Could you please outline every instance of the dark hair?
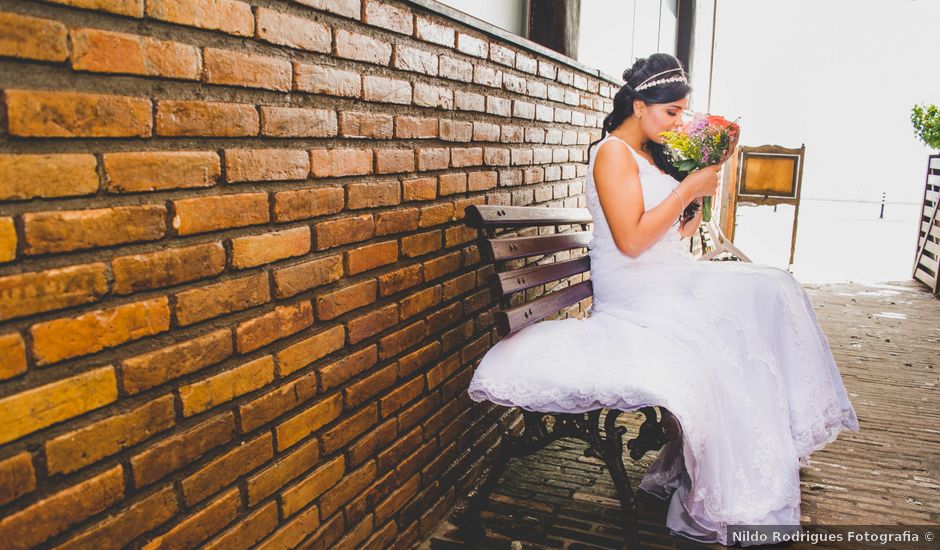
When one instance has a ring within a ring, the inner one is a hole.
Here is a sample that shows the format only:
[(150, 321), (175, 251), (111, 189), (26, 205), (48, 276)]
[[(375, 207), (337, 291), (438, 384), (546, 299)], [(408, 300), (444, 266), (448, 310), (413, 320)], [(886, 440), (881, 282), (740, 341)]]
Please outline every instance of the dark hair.
[[(603, 119), (601, 138), (589, 145), (588, 151), (602, 140), (610, 132), (617, 128), (634, 113), (633, 103), (636, 98), (647, 104), (660, 104), (674, 102), (687, 96), (692, 89), (686, 82), (671, 82), (648, 87), (640, 91), (634, 89), (653, 75), (683, 66), (673, 55), (662, 53), (655, 53), (646, 58), (637, 58), (633, 66), (623, 72), (622, 76), (625, 83), (613, 97), (613, 111)], [(679, 171), (667, 160), (664, 146), (649, 140), (646, 145), (657, 167), (681, 182), (687, 174)], [(692, 217), (699, 207), (698, 203), (693, 201), (686, 207), (680, 219), (687, 219)], [(663, 74), (655, 79), (677, 76), (678, 72)]]

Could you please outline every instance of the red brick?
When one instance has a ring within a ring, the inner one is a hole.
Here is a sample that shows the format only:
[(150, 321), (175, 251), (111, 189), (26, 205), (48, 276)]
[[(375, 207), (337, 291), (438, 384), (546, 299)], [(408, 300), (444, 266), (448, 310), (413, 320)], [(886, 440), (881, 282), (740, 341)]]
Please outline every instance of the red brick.
[(119, 465), (95, 476), (69, 487), (16, 513), (10, 514), (0, 520), (0, 540), (5, 541), (6, 548), (13, 550), (31, 548), (66, 530), (71, 526), (114, 505), (123, 498), (124, 487), (123, 468)]
[(268, 199), (267, 193), (244, 193), (237, 194), (206, 196), (173, 201), (175, 213), (173, 220), (173, 226), (181, 236), (237, 227), (254, 225), (269, 222)]
[(274, 493), (290, 481), (296, 478), (316, 464), (319, 458), (319, 440), (313, 439), (291, 452), (282, 456), (268, 467), (247, 480), (248, 505), (253, 506)]
[(442, 299), (442, 289), (441, 285), (437, 285), (415, 293), (406, 297), (400, 301), (401, 311), (401, 319), (404, 320), (414, 316), (439, 304)]
[(457, 90), (454, 95), (454, 106), (457, 110), (466, 111), (485, 112), (485, 96), (479, 94)]
[(393, 271), (379, 275), (378, 279), (380, 296), (384, 297), (418, 285), (423, 281), (422, 270), (421, 264), (416, 264)]
[[(453, 58), (445, 55), (441, 55), (439, 71), (441, 77), (462, 82), (472, 82), (472, 77), (473, 66), (471, 63)], [(478, 97), (482, 104), (482, 96), (467, 92), (457, 91), (455, 95), (456, 104), (460, 105), (457, 109), (468, 110), (462, 108), (466, 106), (467, 100), (471, 97)], [(476, 110), (482, 110), (482, 106)]]
[(275, 270), (273, 274), (275, 293), (278, 298), (286, 298), (340, 279), (344, 276), (342, 255), (333, 255), (285, 267)]
[(387, 66), (391, 58), (392, 48), (391, 44), (375, 38), (361, 34), (350, 32), (343, 29), (338, 29), (335, 34), (336, 56), (349, 59)]
[(359, 21), (361, 17), (361, 0), (295, 0), (297, 2), (321, 11), (325, 11), (331, 13)]
[(180, 248), (168, 248), (151, 253), (117, 257), (112, 260), (112, 270), (114, 278), (114, 293), (126, 294), (138, 291), (174, 285), (216, 275), (222, 272), (225, 266), (225, 251), (220, 242), (215, 242)]
[(397, 378), (397, 366), (393, 363), (382, 368), (376, 372), (352, 384), (344, 390), (345, 402), (348, 409), (355, 408), (391, 387), (395, 382)]
[(108, 292), (108, 285), (105, 275), (105, 263), (90, 264), (66, 267), (39, 272), (25, 273), (0, 277), (0, 321), (97, 301)]
[(427, 149), (421, 148), (417, 150), (417, 171), (439, 170), (448, 169), (450, 162), (450, 149), (442, 148)]
[[(341, 534), (343, 527), (342, 522), (343, 518), (339, 516), (331, 520), (320, 529), (320, 525), (317, 506), (312, 506), (284, 523), (283, 527), (255, 548), (259, 550), (272, 550), (298, 547), (307, 536), (316, 531), (322, 532), (314, 540), (332, 533), (337, 528)], [(297, 0), (306, 3), (310, 0)], [(334, 528), (334, 524), (338, 526)]]
[(70, 537), (62, 549), (119, 548), (128, 545), (141, 535), (163, 524), (179, 511), (175, 492), (172, 486), (168, 486), (134, 503), (102, 521), (76, 536)]
[(22, 337), (19, 333), (9, 333), (0, 335), (0, 380), (4, 380), (20, 374), (26, 371), (27, 367), (24, 341)]
[(444, 283), (444, 300), (450, 300), (473, 290), (476, 286), (476, 274), (471, 272), (459, 276)]
[(84, 93), (24, 90), (6, 90), (4, 94), (7, 111), (7, 124), (10, 135), (22, 137), (150, 137), (153, 129), (153, 119), (150, 100), (142, 98)]
[(278, 451), (283, 451), (339, 417), (342, 410), (342, 399), (340, 394), (334, 394), (306, 408), (300, 413), (277, 426), (276, 431)]
[(453, 172), (455, 173), (442, 174), (439, 179), (440, 181), (440, 195), (444, 196), (453, 194), (466, 192), (467, 186), (467, 174), (462, 172)]
[(420, 227), (425, 228), (444, 224), (454, 220), (454, 205), (451, 203), (443, 203), (425, 207), (421, 209)]
[(414, 139), (433, 138), (438, 137), (438, 131), (439, 123), (437, 118), (425, 117), (403, 116), (394, 116), (395, 134), (395, 138), (408, 139)]
[(38, 254), (54, 252), (63, 252), (135, 242), (157, 240), (166, 234), (166, 210), (164, 206), (145, 205), (141, 206), (125, 206), (90, 210), (54, 211), (23, 214), (25, 241), (25, 250), (27, 254)]
[[(356, 496), (364, 492), (367, 487), (376, 479), (376, 465), (374, 461), (370, 461), (356, 471), (348, 473), (342, 480), (320, 498), (320, 504), (321, 514), (327, 518)], [(371, 530), (363, 538), (367, 537)], [(349, 548), (356, 548), (354, 545)]]
[(377, 409), (377, 405), (371, 405), (356, 413), (347, 417), (342, 421), (330, 429), (321, 434), (322, 449), (324, 453), (332, 453), (344, 447), (353, 440), (377, 424), (378, 420)]
[(384, 473), (394, 468), (421, 445), (423, 438), (421, 426), (416, 428), (402, 435), (393, 445), (379, 453), (376, 458), (379, 473)]
[(179, 391), (184, 416), (192, 416), (228, 402), (237, 397), (253, 391), (266, 385), (274, 380), (274, 361), (272, 356), (264, 356), (190, 385), (181, 387)]
[(207, 452), (232, 440), (235, 435), (235, 424), (234, 415), (230, 412), (224, 412), (185, 431), (164, 439), (134, 456), (130, 460), (135, 486), (139, 488), (152, 483), (172, 472), (194, 461)]
[(157, 104), (156, 121), (156, 133), (161, 136), (230, 137), (255, 136), (259, 134), (259, 115), (254, 105), (245, 104), (178, 100), (159, 100)]
[(110, 192), (131, 192), (152, 191), (185, 188), (200, 188), (214, 186), (222, 173), (218, 154), (211, 151), (200, 152), (176, 151), (174, 152), (147, 152), (109, 153), (104, 155), (104, 163), (107, 179), (107, 187)]
[(289, 346), (285, 348), (276, 354), (279, 376), (284, 377), (342, 348), (345, 342), (345, 329), (341, 324), (322, 331), (314, 335)]
[(338, 129), (337, 114), (334, 110), (291, 107), (261, 106), (261, 131), (262, 135), (274, 137), (336, 137)]
[[(473, 241), (477, 238), (477, 230), (463, 225), (459, 225), (446, 229), (445, 234), (445, 245), (447, 248)], [(465, 210), (465, 205), (461, 205), (458, 200), (456, 211), (458, 214), (458, 219), (461, 219)]]
[(380, 174), (389, 173), (414, 172), (415, 168), (415, 154), (413, 149), (378, 149), (375, 151), (376, 159), (376, 173)]
[(418, 321), (406, 327), (384, 337), (379, 341), (380, 358), (385, 359), (396, 355), (420, 342), (425, 337), (427, 332), (425, 321)]
[(172, 395), (165, 395), (125, 413), (108, 417), (100, 421), (48, 440), (45, 444), (45, 452), (49, 474), (72, 472), (132, 446), (174, 426), (175, 422), (174, 399)]
[(407, 10), (375, 0), (368, 0), (365, 5), (365, 12), (363, 20), (366, 24), (373, 25), (388, 30), (409, 36), (413, 34), (414, 26), (413, 15)]
[(436, 279), (450, 273), (457, 271), (462, 266), (463, 262), (460, 251), (441, 256), (428, 260), (425, 264), (425, 279), (429, 281)]
[(461, 33), (457, 37), (457, 50), (463, 53), (483, 59), (487, 58), (489, 49), (487, 41)]
[(345, 463), (342, 456), (338, 456), (315, 470), (299, 482), (281, 493), (282, 509), (284, 516), (290, 516), (303, 508), (314, 499), (318, 497), (340, 480), (345, 470)]
[(230, 182), (262, 181), (305, 180), (309, 173), (310, 163), (309, 155), (306, 151), (289, 149), (225, 149), (226, 180)]
[(316, 297), (317, 319), (328, 320), (333, 319), (345, 313), (375, 302), (377, 285), (375, 279), (370, 279), (365, 281), (351, 285), (327, 294), (322, 294)]
[(388, 181), (384, 182), (353, 183), (348, 186), (348, 196), (347, 209), (353, 210), (367, 208), (374, 208), (380, 206), (386, 206), (395, 205), (400, 202), (400, 185), (398, 181)]
[(412, 352), (398, 360), (398, 372), (399, 376), (404, 377), (416, 372), (429, 365), (433, 361), (439, 358), (441, 353), (441, 345), (437, 342), (432, 342), (424, 347)]
[(311, 157), (311, 174), (316, 178), (334, 177), (371, 174), (373, 170), (373, 153), (371, 149), (315, 149), (310, 151)]
[(232, 355), (233, 349), (231, 334), (228, 329), (213, 332), (188, 341), (161, 348), (138, 356), (123, 360), (121, 364), (122, 382), (125, 391), (134, 394), (217, 363)]
[(290, 91), (292, 84), (292, 66), (289, 60), (206, 47), (204, 51), (204, 81), (213, 84), (232, 85), (281, 91)]
[(396, 304), (391, 304), (351, 320), (348, 322), (349, 338), (349, 344), (353, 345), (394, 325), (398, 322), (398, 309)]
[(463, 304), (460, 302), (456, 302), (438, 309), (427, 316), (428, 325), (429, 329), (429, 333), (437, 333), (447, 328), (452, 326), (462, 318), (463, 312)]
[(311, 243), (310, 229), (307, 225), (295, 228), (257, 235), (236, 238), (231, 240), (232, 248), (232, 266), (236, 268), (252, 267), (269, 263), (291, 257), (303, 255), (310, 251)]
[(382, 418), (386, 418), (423, 394), (425, 389), (425, 379), (420, 375), (405, 383), (402, 383), (386, 396), (380, 400), (380, 405)]
[(121, 305), (110, 309), (93, 311), (73, 318), (56, 319), (33, 325), (30, 329), (33, 345), (33, 351), (37, 365), (48, 365), (67, 359), (89, 354), (169, 330), (170, 322), (169, 305), (167, 297), (159, 297), (148, 300)]
[(0, 462), (0, 505), (3, 505), (35, 490), (36, 486), (36, 475), (31, 456), (28, 452), (22, 452)]
[(119, 73), (150, 76), (158, 76), (191, 80), (198, 80), (202, 71), (201, 57), (197, 47), (172, 41), (167, 41), (131, 34), (103, 31), (96, 29), (76, 29), (71, 32), (72, 48), (72, 66), (73, 70), (109, 73)]
[(478, 147), (474, 147), (470, 148), (455, 148), (451, 149), (451, 162), (453, 167), (456, 168), (468, 166), (477, 166), (483, 164), (483, 157), (482, 148)]
[(393, 137), (393, 119), (392, 115), (365, 112), (341, 111), (339, 114), (339, 134), (344, 137), (359, 138), (382, 139), (389, 139)]
[(402, 246), (402, 255), (407, 258), (419, 256), (441, 249), (441, 234), (440, 230), (436, 230), (405, 237), (401, 238)]
[(235, 0), (148, 0), (147, 5), (147, 15), (152, 18), (170, 22), (212, 30), (218, 30), (231, 34), (242, 36), (252, 36), (254, 32), (254, 17), (249, 4)]
[(377, 348), (374, 344), (368, 347), (350, 354), (336, 362), (321, 368), (319, 372), (321, 379), (322, 390), (326, 391), (335, 387), (363, 372), (375, 365), (377, 360)]
[(0, 426), (0, 445), (9, 442), (48, 426), (98, 408), (116, 401), (117, 397), (117, 385), (113, 367), (107, 366), (31, 389), (0, 399), (0, 416), (4, 421)]
[(252, 547), (275, 529), (278, 524), (278, 514), (276, 502), (270, 502), (259, 510), (255, 511), (201, 548), (205, 550), (245, 550)]
[(236, 329), (236, 340), (238, 353), (247, 353), (280, 339), (305, 329), (313, 324), (313, 308), (309, 302), (305, 301), (289, 306), (279, 306), (269, 313), (242, 323)]
[(184, 501), (188, 506), (192, 506), (210, 496), (271, 459), (273, 455), (272, 435), (269, 431), (248, 442), (243, 442), (230, 451), (211, 461), (193, 474), (183, 479), (180, 484)]
[(389, 519), (409, 501), (416, 495), (420, 487), (420, 474), (416, 473), (384, 500), (375, 508), (376, 521), (383, 522)]
[[(395, 540), (398, 535), (398, 526), (393, 522), (387, 522), (385, 525), (375, 528), (375, 532), (362, 545), (363, 550), (377, 550), (392, 547)], [(381, 525), (376, 520), (376, 526)]]
[(94, 194), (99, 186), (99, 179), (96, 170), (97, 161), (93, 155), (83, 154), (0, 154), (0, 199), (28, 199), (36, 197), (59, 197)]
[(239, 311), (265, 303), (270, 300), (270, 292), (267, 275), (263, 272), (236, 279), (231, 279), (213, 284), (181, 292), (176, 295), (176, 303), (175, 312), (179, 324), (184, 326), (232, 312)]
[(490, 171), (478, 171), (468, 173), (468, 191), (481, 191), (495, 189), (497, 185), (497, 176), (496, 172)]
[(459, 142), (470, 142), (473, 132), (473, 123), (466, 121), (441, 120), (440, 131), (441, 140)]
[(374, 235), (374, 224), (371, 213), (357, 216), (353, 216), (317, 223), (315, 229), (317, 250), (321, 250), (368, 239)]
[[(384, 448), (391, 444), (398, 437), (397, 426), (397, 419), (390, 419), (371, 431), (359, 440), (347, 448), (347, 454), (350, 466), (356, 466), (375, 456), (376, 451)], [(373, 507), (375, 503), (373, 499), (369, 498), (371, 503), (369, 507)], [(372, 489), (368, 492), (372, 494)]]
[(431, 52), (423, 49), (406, 46), (398, 44), (395, 48), (395, 55), (393, 66), (398, 69), (415, 72), (436, 77), (438, 74), (439, 61), (438, 56)]
[(336, 96), (358, 98), (362, 93), (362, 78), (359, 73), (326, 66), (294, 62), (294, 69), (295, 89), (315, 94), (324, 94)]
[(275, 10), (259, 7), (256, 12), (257, 36), (263, 40), (276, 44), (304, 50), (322, 53), (331, 53), (331, 32), (328, 26), (308, 18), (295, 16), (279, 12)]
[(421, 83), (416, 83), (414, 90), (414, 104), (425, 107), (437, 108), (445, 110), (452, 110), (454, 107), (454, 91), (450, 88), (442, 86), (437, 86)]
[(356, 248), (347, 252), (348, 275), (354, 275), (381, 266), (395, 263), (398, 259), (398, 242), (393, 240), (379, 243), (375, 243)]
[(11, 13), (0, 13), (0, 56), (47, 61), (62, 62), (68, 58), (67, 29), (63, 24), (56, 21)]
[(388, 103), (410, 105), (412, 98), (412, 90), (411, 83), (406, 80), (367, 75), (363, 80), (363, 98), (367, 101), (379, 103)]
[(375, 235), (378, 236), (409, 231), (418, 228), (418, 210), (414, 208), (381, 211), (375, 214)]
[(233, 521), (241, 513), (241, 502), (239, 490), (235, 488), (224, 494), (204, 508), (180, 521), (171, 529), (165, 533), (151, 540), (143, 549), (148, 550), (153, 550), (165, 548), (194, 548)]
[(142, 18), (144, 13), (143, 0), (50, 0), (56, 3), (81, 8), (97, 10), (138, 18)]
[(343, 187), (323, 187), (282, 191), (274, 194), (274, 212), (276, 221), (292, 221), (311, 218), (336, 213), (342, 210), (345, 204)]
[(310, 372), (289, 383), (276, 388), (262, 396), (239, 407), (239, 416), (241, 420), (241, 428), (243, 432), (247, 433), (279, 417), (314, 397), (317, 393), (317, 381), (315, 372)]
[(423, 16), (417, 16), (417, 31), (416, 35), (419, 39), (443, 46), (453, 48), (455, 44), (455, 30), (451, 27), (434, 21)]
[(418, 178), (405, 180), (402, 181), (403, 193), (403, 200), (407, 201), (416, 200), (433, 200), (437, 195), (437, 178), (433, 177)]

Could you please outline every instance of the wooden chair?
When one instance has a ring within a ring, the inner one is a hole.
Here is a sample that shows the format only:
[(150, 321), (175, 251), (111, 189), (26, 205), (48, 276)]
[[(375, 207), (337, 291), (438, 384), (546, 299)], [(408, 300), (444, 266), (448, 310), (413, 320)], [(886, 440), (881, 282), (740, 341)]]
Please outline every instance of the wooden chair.
[[(465, 224), (481, 230), (479, 246), (482, 255), (496, 264), (492, 287), (502, 306), (493, 314), (497, 332), (503, 337), (560, 312), (564, 315), (592, 294), (591, 280), (587, 279), (591, 261), (583, 251), (592, 236), (586, 226), (593, 221), (587, 209), (474, 205), (465, 210)], [(523, 434), (514, 435), (507, 431), (502, 435), (495, 464), (477, 489), (471, 492), (465, 510), (457, 517), (457, 524), (466, 540), (472, 540), (483, 534), (478, 516), (489, 495), (511, 459), (533, 454), (559, 438), (576, 438), (587, 444), (585, 455), (601, 459), (610, 473), (620, 501), (626, 548), (639, 549), (636, 520), (636, 502), (623, 461), (623, 438), (627, 428), (615, 425), (617, 418), (625, 411), (598, 409), (581, 414), (522, 411), (524, 422)], [(666, 409), (659, 407), (644, 407), (639, 409), (645, 417), (636, 437), (626, 442), (631, 458), (638, 460), (651, 450), (658, 450), (668, 441), (680, 437), (678, 421)], [(517, 234), (495, 234), (500, 229), (515, 229)]]

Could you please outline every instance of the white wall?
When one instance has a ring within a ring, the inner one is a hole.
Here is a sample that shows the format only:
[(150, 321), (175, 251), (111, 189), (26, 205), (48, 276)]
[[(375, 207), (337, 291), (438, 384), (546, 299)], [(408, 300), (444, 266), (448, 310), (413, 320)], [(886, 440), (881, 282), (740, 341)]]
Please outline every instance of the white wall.
[(676, 54), (676, 0), (582, 0), (581, 5), (578, 61), (602, 71), (619, 79), (625, 69), (631, 67), (636, 57), (644, 57), (657, 52)]
[(505, 30), (521, 36), (525, 36), (525, 10), (526, 0), (439, 0), (440, 2)]

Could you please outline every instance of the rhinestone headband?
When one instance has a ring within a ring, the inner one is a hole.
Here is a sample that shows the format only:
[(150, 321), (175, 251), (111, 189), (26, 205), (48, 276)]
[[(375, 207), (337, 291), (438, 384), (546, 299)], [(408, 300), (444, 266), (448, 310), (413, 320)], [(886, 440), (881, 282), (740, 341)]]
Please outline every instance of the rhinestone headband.
[(648, 78), (642, 83), (635, 88), (636, 91), (640, 91), (655, 86), (672, 82), (680, 82), (687, 83), (687, 80), (684, 74), (677, 76), (653, 80), (658, 76), (677, 71), (683, 71), (681, 67), (679, 67), (658, 73)]

